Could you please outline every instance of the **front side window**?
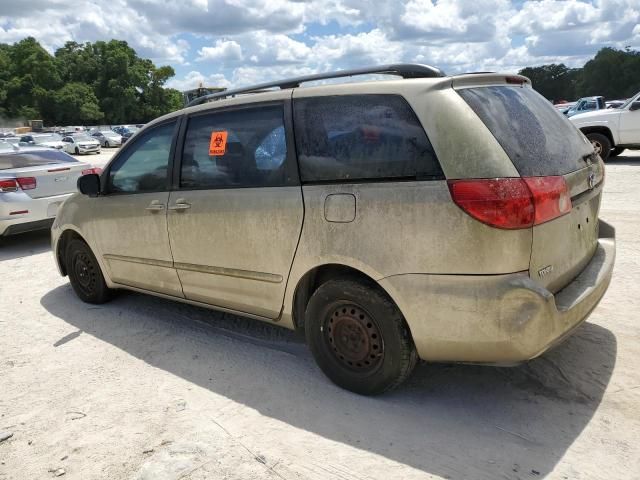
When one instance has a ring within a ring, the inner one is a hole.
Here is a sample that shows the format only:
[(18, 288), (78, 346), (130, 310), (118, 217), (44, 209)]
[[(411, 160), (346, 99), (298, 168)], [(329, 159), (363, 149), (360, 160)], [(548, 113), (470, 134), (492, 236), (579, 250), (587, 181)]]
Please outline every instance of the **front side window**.
[(182, 158), (180, 186), (184, 188), (194, 188), (272, 186), (281, 186), (287, 184), (287, 146), (284, 122), (284, 111), (282, 105), (276, 105), (210, 113), (200, 115), (190, 118), (186, 132)]
[(375, 94), (301, 98), (294, 102), (294, 117), (296, 144), (299, 157), (301, 177), (304, 182), (349, 181), (376, 179), (442, 179), (443, 174), (432, 147), (423, 128), (414, 112), (403, 97), (396, 95), (382, 95)]
[(176, 122), (172, 121), (149, 130), (136, 139), (134, 144), (129, 147), (110, 169), (109, 174), (109, 192), (134, 193), (161, 191), (166, 190), (169, 158)]

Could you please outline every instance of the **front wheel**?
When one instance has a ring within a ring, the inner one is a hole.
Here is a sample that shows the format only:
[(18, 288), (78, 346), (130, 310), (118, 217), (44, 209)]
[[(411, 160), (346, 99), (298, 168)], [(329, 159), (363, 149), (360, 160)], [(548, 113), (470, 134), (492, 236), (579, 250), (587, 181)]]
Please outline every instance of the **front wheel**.
[(80, 154), (79, 148), (77, 146), (75, 149), (75, 154), (78, 155)]
[(609, 158), (611, 150), (612, 149), (610, 140), (605, 135), (598, 133), (590, 133), (586, 135), (592, 144), (595, 151), (602, 159), (604, 162)]
[(312, 295), (305, 313), (305, 334), (308, 345), (317, 363), (326, 376), (339, 386), (359, 394), (372, 395), (383, 393), (400, 385), (411, 373), (417, 361), (417, 353), (408, 328), (401, 313), (395, 304), (379, 290), (353, 280), (337, 279), (322, 284)]
[(68, 273), (71, 285), (78, 297), (86, 303), (101, 304), (110, 300), (113, 291), (107, 287), (99, 265), (94, 255), (88, 245), (84, 241), (77, 239), (73, 239), (69, 244), (66, 251), (66, 269)]
[(109, 142), (107, 141), (105, 141), (104, 146), (105, 148), (109, 148)]

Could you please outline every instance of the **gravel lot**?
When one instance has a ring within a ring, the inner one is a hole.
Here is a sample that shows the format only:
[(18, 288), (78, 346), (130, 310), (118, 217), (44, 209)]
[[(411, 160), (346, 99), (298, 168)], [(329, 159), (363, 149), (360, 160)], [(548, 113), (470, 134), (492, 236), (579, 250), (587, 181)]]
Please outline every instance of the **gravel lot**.
[[(298, 336), (288, 331), (224, 314), (132, 293), (123, 293), (107, 306), (89, 306), (78, 301), (65, 278), (58, 277), (50, 251), (47, 232), (3, 240), (0, 254), (0, 479), (68, 478), (79, 479), (292, 479), (335, 480), (452, 478), (457, 479), (628, 479), (640, 476), (640, 301), (634, 291), (640, 281), (640, 155), (627, 155), (607, 164), (607, 183), (601, 216), (617, 227), (618, 257), (611, 289), (589, 319), (567, 342), (537, 360), (513, 369), (457, 365), (421, 365), (407, 384), (391, 394), (375, 398), (362, 398), (333, 386), (319, 371)], [(100, 167), (109, 153), (91, 159)], [(2, 442), (2, 431), (13, 435)]]

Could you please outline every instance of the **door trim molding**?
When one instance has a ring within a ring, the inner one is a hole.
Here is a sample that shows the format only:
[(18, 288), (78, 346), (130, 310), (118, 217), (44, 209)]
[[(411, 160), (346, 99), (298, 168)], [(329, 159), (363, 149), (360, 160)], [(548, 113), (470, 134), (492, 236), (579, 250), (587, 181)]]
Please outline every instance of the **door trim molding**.
[(282, 275), (237, 269), (223, 267), (209, 266), (175, 262), (174, 267), (178, 270), (189, 271), (240, 278), (265, 282), (270, 283), (282, 283), (283, 279)]
[(128, 262), (169, 268), (174, 268), (173, 262), (169, 261), (159, 260), (137, 257), (126, 256), (113, 254), (105, 254), (103, 256), (105, 260), (112, 260)]

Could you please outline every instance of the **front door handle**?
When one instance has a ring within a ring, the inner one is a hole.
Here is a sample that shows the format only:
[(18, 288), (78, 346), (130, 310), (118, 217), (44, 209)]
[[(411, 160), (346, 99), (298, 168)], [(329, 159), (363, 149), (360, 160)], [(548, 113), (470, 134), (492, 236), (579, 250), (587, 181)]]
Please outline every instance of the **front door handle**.
[(169, 207), (169, 210), (182, 211), (191, 208), (191, 204), (190, 204), (183, 199), (179, 197), (174, 205)]
[(165, 206), (157, 200), (153, 200), (146, 209), (146, 210), (151, 211), (159, 211), (164, 210)]

